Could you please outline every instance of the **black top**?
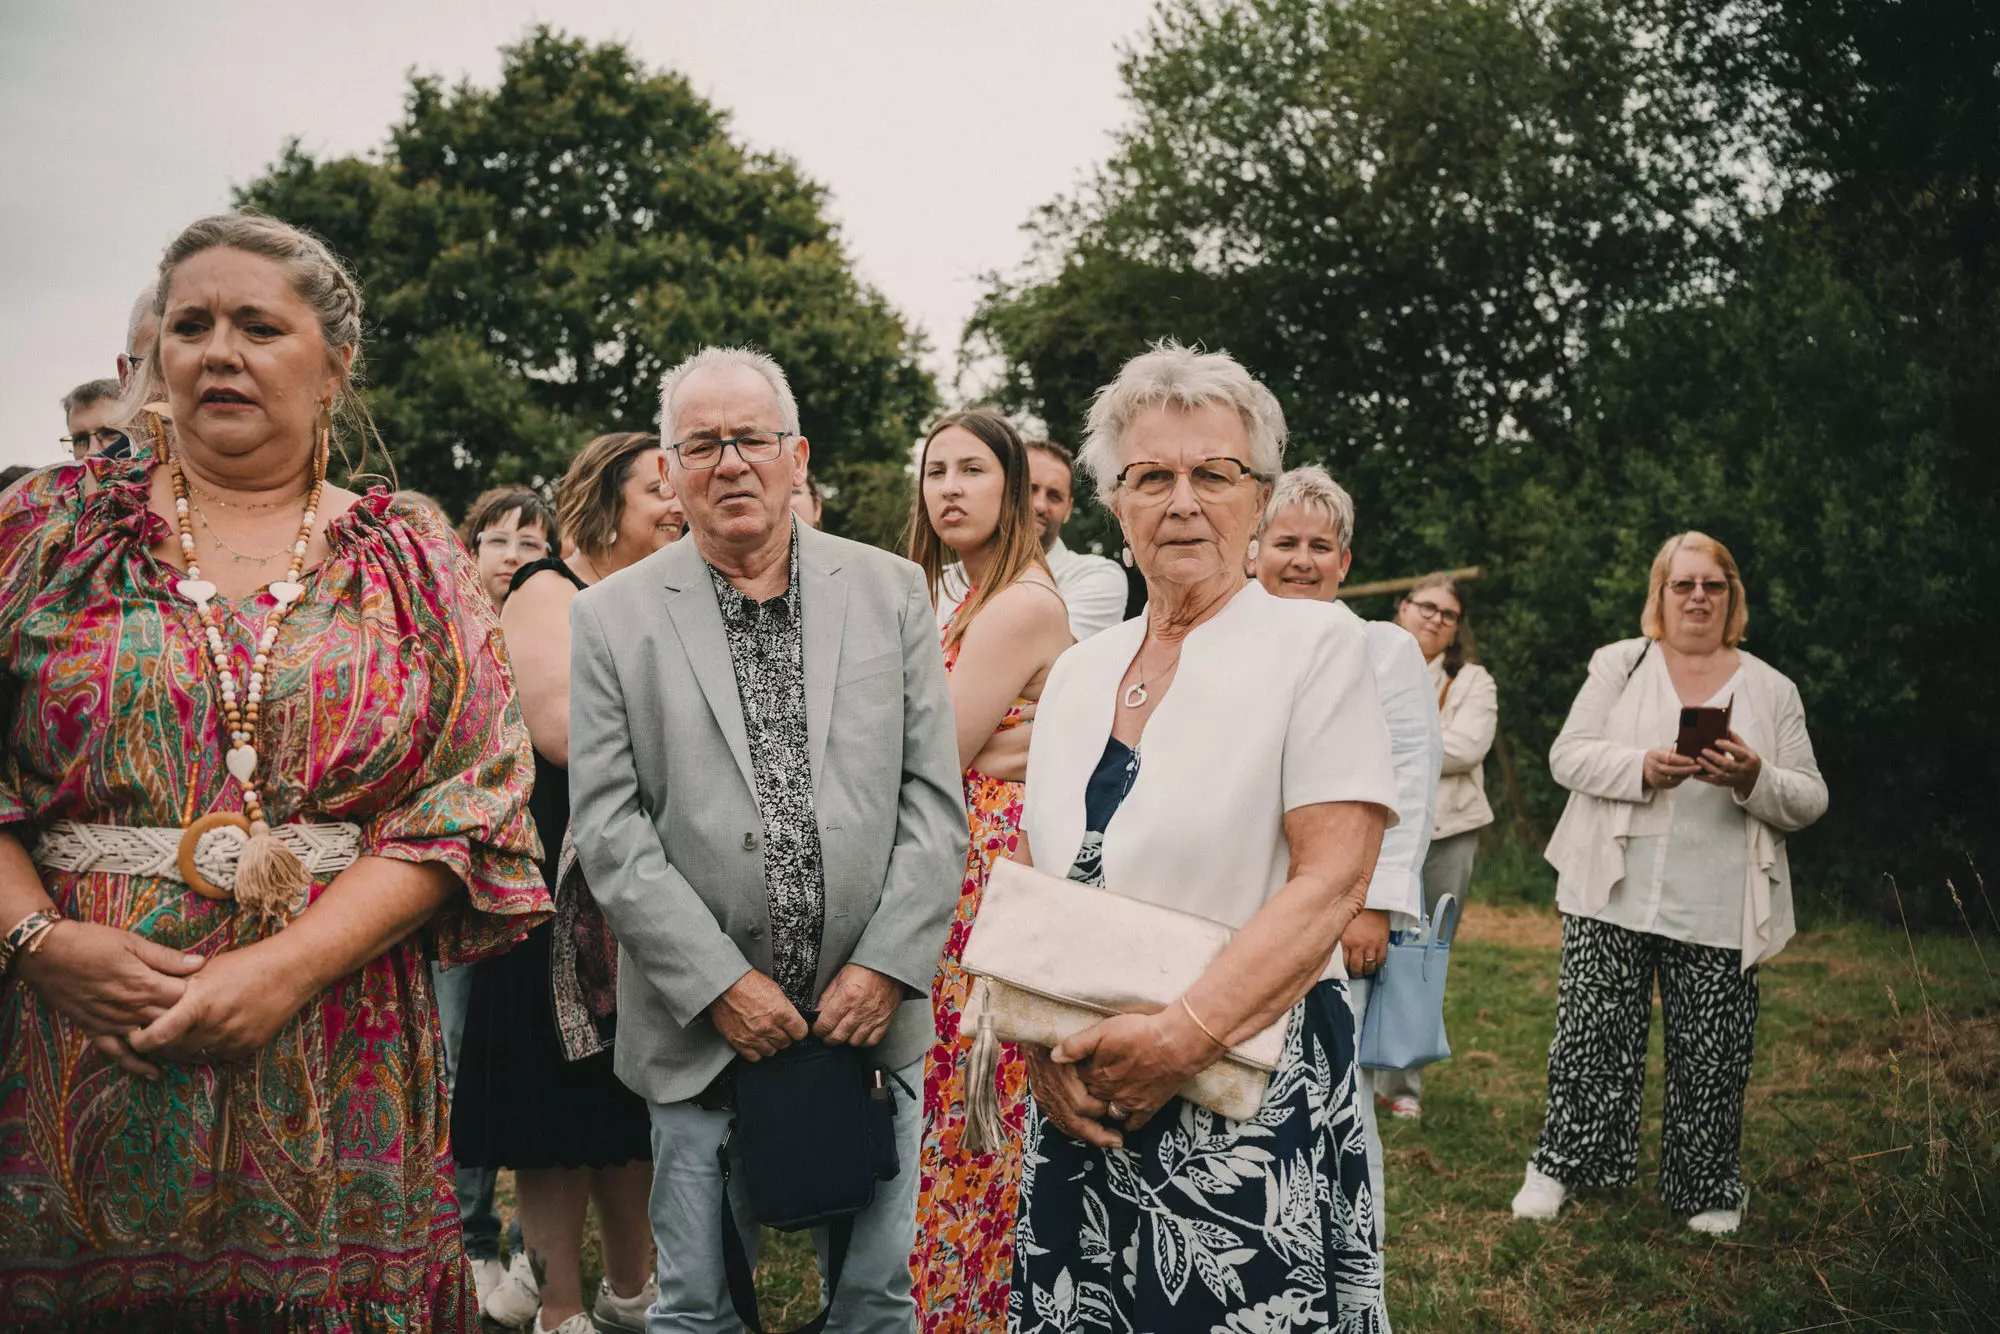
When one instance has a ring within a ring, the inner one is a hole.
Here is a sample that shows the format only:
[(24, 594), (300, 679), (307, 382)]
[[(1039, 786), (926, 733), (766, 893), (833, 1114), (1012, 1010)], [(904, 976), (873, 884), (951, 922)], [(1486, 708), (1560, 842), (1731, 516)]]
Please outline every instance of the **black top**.
[(1098, 763), (1085, 787), (1086, 831), (1075, 862), (1069, 873), (1069, 879), (1103, 888), (1102, 847), (1104, 834), (1111, 820), (1136, 781), (1139, 767), (1139, 752), (1111, 735)]
[[(529, 801), (530, 813), (543, 846), (545, 879), (552, 889), (563, 839), (569, 820), (569, 797), (566, 767), (553, 763), (536, 750), (534, 784)], [(588, 586), (559, 557), (551, 556), (520, 567), (512, 577), (508, 593), (517, 592), (528, 579), (541, 572), (551, 570), (568, 579), (580, 590)]]

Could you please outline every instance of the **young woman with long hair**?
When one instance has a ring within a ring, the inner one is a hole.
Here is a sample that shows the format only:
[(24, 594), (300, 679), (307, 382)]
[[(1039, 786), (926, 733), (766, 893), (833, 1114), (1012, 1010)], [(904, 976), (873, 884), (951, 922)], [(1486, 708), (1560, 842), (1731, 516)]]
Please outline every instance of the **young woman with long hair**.
[(1029, 737), (1035, 703), (1057, 656), (1072, 643), (1067, 611), (1043, 556), (1031, 507), (1027, 450), (1014, 428), (994, 412), (978, 410), (949, 415), (935, 424), (922, 449), (908, 553), (924, 569), (935, 600), (949, 559), (963, 563), (968, 588), (941, 635), (954, 706), (971, 838), (961, 898), (932, 989), (937, 1039), (926, 1063), (925, 1104), (930, 1117), (920, 1159), (917, 1246), (912, 1258), (915, 1300), (925, 1332), (1005, 1329), (1014, 1253), (1013, 1221), (1019, 1180), (1022, 1122), (1029, 1099), (1024, 1064), (1012, 1047), (1004, 1048), (997, 1075), (1007, 1134), (998, 1151), (974, 1154), (964, 1149), (966, 1057), (971, 1044), (957, 1034), (970, 983), (959, 962), (994, 859), (1011, 855), (1018, 843)]

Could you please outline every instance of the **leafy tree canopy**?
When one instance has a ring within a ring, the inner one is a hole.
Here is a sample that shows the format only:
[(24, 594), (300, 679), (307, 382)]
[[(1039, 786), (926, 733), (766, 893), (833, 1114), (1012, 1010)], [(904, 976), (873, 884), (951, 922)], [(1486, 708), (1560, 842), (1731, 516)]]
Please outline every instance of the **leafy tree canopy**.
[(1894, 871), (1937, 912), (1951, 913), (1943, 881), (2000, 847), (1990, 816), (2000, 718), (1982, 678), (1994, 639), (1978, 597), (2000, 575), (1995, 248), (2000, 242), (2000, 19), (1979, 3), (1785, 5), (1773, 0), (1167, 0), (1122, 67), (1134, 115), (1093, 183), (1042, 212), (1030, 267), (994, 284), (973, 325), (974, 351), (998, 357), (1002, 400), (1074, 438), (1094, 390), (1149, 341), (1166, 335), (1232, 351), (1278, 392), (1293, 430), (1291, 462), (1324, 461), (1357, 497), (1356, 580), (1483, 563), (1492, 576), (1472, 590), (1481, 650), (1495, 669), (1533, 820), (1546, 832), (1563, 799), (1539, 765), (1596, 645), (1635, 633), (1651, 553), (1670, 532), (1698, 526), (1731, 545), (1750, 583), (1752, 649), (1799, 680), (1837, 814), (1793, 845), (1807, 899), (1829, 886), (1866, 898)]
[(542, 27), (504, 51), (500, 82), (490, 89), (413, 75), (403, 115), (379, 157), (317, 161), (292, 143), (265, 176), (238, 192), (238, 201), (316, 231), (355, 267), (368, 302), (370, 402), (406, 485), (429, 492), (456, 510), (486, 485), (555, 478), (581, 442), (602, 431), (657, 428), (657, 384), (663, 370), (703, 344), (751, 343), (773, 354), (790, 374), (836, 528), (855, 509), (860, 537), (881, 540), (878, 491), (937, 404), (919, 340), (878, 293), (859, 282), (825, 212), (826, 192), (783, 157), (749, 152), (730, 137), (727, 116), (695, 94), (681, 75), (643, 68), (621, 44), (589, 45)]

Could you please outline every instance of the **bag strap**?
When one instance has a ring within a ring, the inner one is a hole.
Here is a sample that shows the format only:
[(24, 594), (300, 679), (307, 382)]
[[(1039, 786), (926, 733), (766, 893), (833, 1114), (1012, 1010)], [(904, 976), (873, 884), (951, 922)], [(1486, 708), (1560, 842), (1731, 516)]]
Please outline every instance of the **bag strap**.
[[(750, 1334), (778, 1334), (763, 1328), (752, 1272), (730, 1200), (729, 1146), (736, 1130), (733, 1118), (718, 1150), (722, 1181), (720, 1217), (726, 1279), (736, 1314)], [(784, 1334), (822, 1334), (831, 1313), (853, 1235), (854, 1219), (850, 1215), (828, 1226), (829, 1249), (825, 1305), (814, 1319)]]
[(1628, 685), (1640, 666), (1646, 659), (1655, 641), (1648, 637), (1640, 653), (1636, 656), (1632, 665), (1629, 669), (1624, 680), (1624, 684)]

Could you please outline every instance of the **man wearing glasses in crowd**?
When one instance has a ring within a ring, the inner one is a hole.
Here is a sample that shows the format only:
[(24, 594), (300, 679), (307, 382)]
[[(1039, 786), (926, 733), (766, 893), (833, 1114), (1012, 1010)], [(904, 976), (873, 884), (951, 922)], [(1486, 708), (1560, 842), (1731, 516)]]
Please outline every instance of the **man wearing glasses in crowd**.
[(72, 458), (78, 460), (101, 454), (119, 456), (129, 452), (129, 442), (123, 432), (109, 424), (119, 409), (120, 385), (115, 379), (97, 379), (79, 385), (61, 400), (69, 434), (60, 438), (62, 443), (70, 449)]

